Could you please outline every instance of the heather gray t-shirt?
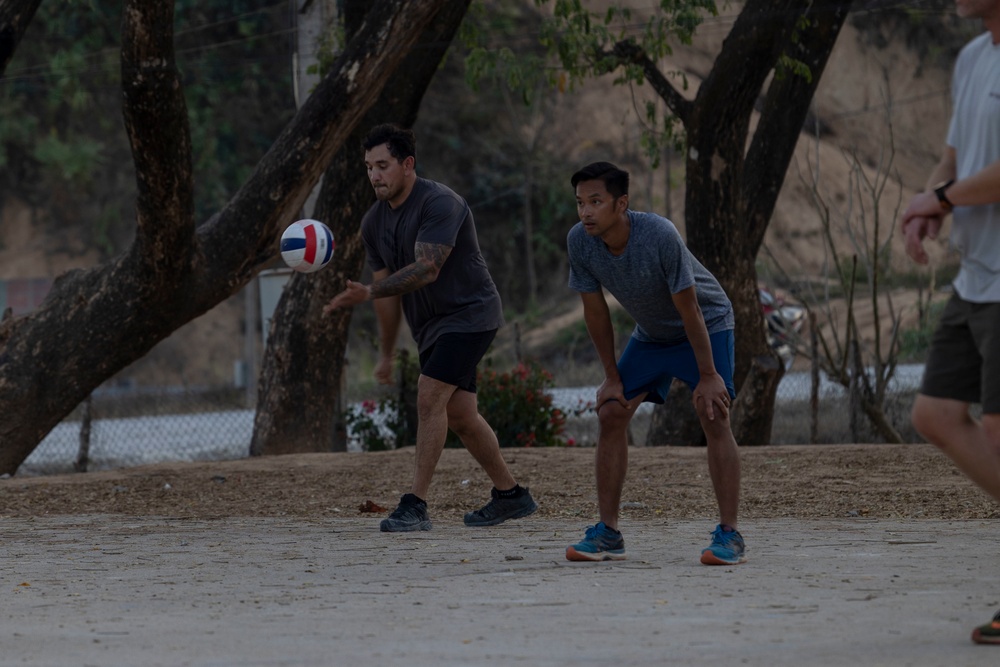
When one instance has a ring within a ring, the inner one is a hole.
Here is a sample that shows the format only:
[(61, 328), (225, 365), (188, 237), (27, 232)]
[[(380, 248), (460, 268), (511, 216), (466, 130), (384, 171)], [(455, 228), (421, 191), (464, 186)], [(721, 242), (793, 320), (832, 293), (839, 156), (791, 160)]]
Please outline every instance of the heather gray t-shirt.
[(612, 254), (600, 238), (588, 236), (581, 222), (574, 225), (568, 234), (567, 243), (570, 267), (569, 287), (579, 292), (597, 292), (603, 286), (617, 299), (637, 323), (633, 337), (644, 342), (678, 343), (687, 339), (681, 316), (673, 304), (672, 295), (694, 285), (709, 335), (734, 328), (734, 318), (731, 302), (716, 279), (690, 252), (673, 223), (655, 214), (629, 210), (630, 232), (625, 250), (619, 257)]
[[(956, 62), (952, 85), (953, 113), (946, 142), (956, 150), (956, 176), (960, 181), (1000, 159), (1000, 45), (993, 45), (990, 33), (986, 32), (964, 46)], [(961, 268), (953, 284), (957, 293), (965, 300), (979, 303), (1000, 302), (1000, 203), (977, 206), (959, 206), (954, 209), (950, 243), (961, 255)]]
[(415, 243), (420, 242), (450, 246), (452, 250), (435, 281), (401, 297), (403, 312), (419, 350), (423, 351), (445, 333), (474, 333), (496, 330), (504, 325), (500, 296), (481, 253), (472, 213), (464, 199), (442, 184), (426, 179), (418, 178), (409, 196), (398, 209), (392, 209), (387, 202), (377, 201), (364, 216), (361, 229), (370, 267), (374, 272), (384, 268), (393, 273), (415, 261)]

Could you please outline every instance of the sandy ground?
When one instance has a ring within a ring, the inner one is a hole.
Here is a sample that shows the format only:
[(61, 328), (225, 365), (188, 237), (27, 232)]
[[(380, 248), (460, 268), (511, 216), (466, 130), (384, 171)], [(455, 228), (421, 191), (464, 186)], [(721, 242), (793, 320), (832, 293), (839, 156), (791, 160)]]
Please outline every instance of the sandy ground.
[(1000, 648), (973, 645), (968, 634), (1000, 606), (992, 557), (984, 557), (983, 537), (994, 532), (999, 509), (928, 445), (745, 447), (741, 530), (747, 539), (749, 561), (739, 567), (704, 567), (697, 558), (716, 520), (703, 449), (633, 448), (621, 522), (630, 559), (612, 563), (569, 563), (563, 552), (595, 518), (591, 449), (505, 450), (510, 466), (538, 499), (541, 509), (531, 517), (492, 528), (466, 529), (460, 515), (485, 500), (489, 485), (464, 450), (445, 451), (429, 498), (434, 530), (401, 536), (377, 532), (377, 521), (407, 487), (413, 452), (299, 455), (217, 463), (170, 464), (88, 474), (0, 480), (0, 553), (4, 603), (0, 609), (0, 665), (332, 665), (336, 666), (603, 665), (985, 665), (1000, 661)]
[(566, 544), (579, 538), (579, 530), (565, 521), (533, 517), (494, 528), (473, 530), (450, 522), (425, 533), (402, 535), (378, 534), (367, 519), (250, 517), (183, 519), (102, 515), (6, 519), (0, 525), (5, 552), (0, 665), (169, 665), (292, 665), (362, 667), (575, 666), (726, 665), (780, 666), (907, 665), (963, 667), (998, 664), (1000, 649), (969, 642), (970, 629), (989, 618), (1000, 601), (991, 561), (978, 546), (993, 523), (984, 520), (766, 519), (744, 522), (751, 559), (741, 567), (705, 567), (696, 562), (709, 522), (636, 520), (624, 523), (631, 559), (610, 564), (570, 563), (561, 557)]
[[(205, 518), (241, 516), (271, 516), (377, 518), (393, 508), (412, 477), (413, 449), (388, 452), (294, 455), (219, 462), (161, 464), (103, 472), (0, 480), (0, 516), (38, 516), (68, 514), (115, 514)], [(897, 518), (978, 519), (1000, 517), (1000, 508), (956, 471), (949, 461), (930, 445), (757, 446), (740, 448), (743, 469), (742, 516), (746, 518)], [(704, 448), (636, 448), (630, 450), (630, 466), (623, 499), (624, 516), (631, 519), (691, 518), (715, 515), (715, 500), (708, 478)], [(592, 448), (504, 449), (505, 457), (520, 483), (530, 488), (540, 505), (539, 517), (587, 521), (596, 515)], [(489, 496), (490, 483), (465, 450), (445, 450), (427, 498), (434, 521), (460, 523), (463, 512), (480, 506)]]

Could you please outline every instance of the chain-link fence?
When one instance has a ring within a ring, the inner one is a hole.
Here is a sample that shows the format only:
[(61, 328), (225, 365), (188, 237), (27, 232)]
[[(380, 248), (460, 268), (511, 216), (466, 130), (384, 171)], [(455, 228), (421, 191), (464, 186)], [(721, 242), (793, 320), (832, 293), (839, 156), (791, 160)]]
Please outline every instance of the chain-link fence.
[[(246, 390), (229, 387), (218, 389), (124, 390), (98, 392), (51, 432), (19, 469), (19, 474), (46, 474), (86, 470), (100, 470), (167, 461), (197, 461), (239, 459), (248, 456), (255, 410), (246, 406)], [(779, 386), (772, 436), (772, 444), (879, 442), (848, 390), (822, 377), (816, 387), (817, 409), (812, 409), (813, 380), (810, 372), (788, 372)], [(597, 437), (596, 417), (593, 409), (596, 387), (552, 388), (553, 404), (567, 416), (565, 436), (575, 446), (593, 446)], [(920, 441), (909, 423), (909, 411), (923, 369), (919, 364), (897, 367), (884, 410), (887, 419), (906, 441)], [(633, 442), (645, 445), (645, 433), (654, 407), (647, 403), (640, 408), (633, 425)], [(357, 451), (361, 448), (357, 438), (349, 432), (349, 450)], [(348, 410), (365, 410), (363, 404), (354, 404)], [(388, 415), (375, 414), (374, 419), (388, 420)]]
[(18, 470), (18, 474), (37, 474), (118, 468), (165, 461), (225, 460), (247, 457), (255, 410), (246, 408), (244, 389), (223, 388), (218, 389), (120, 390), (97, 393), (78, 407), (70, 416), (49, 433)]

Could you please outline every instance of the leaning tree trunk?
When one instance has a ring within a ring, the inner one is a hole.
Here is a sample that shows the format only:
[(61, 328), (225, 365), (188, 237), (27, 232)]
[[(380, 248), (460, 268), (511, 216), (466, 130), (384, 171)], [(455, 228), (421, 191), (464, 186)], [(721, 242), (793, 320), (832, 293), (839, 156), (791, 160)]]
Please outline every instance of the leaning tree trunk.
[(365, 24), (259, 164), (248, 181), (222, 211), (196, 229), (193, 220), (192, 177), (186, 109), (172, 45), (173, 3), (159, 0), (125, 0), (122, 24), (122, 80), (126, 126), (133, 150), (138, 184), (136, 240), (124, 254), (93, 269), (72, 271), (57, 278), (46, 300), (32, 315), (0, 321), (0, 473), (14, 473), (47, 433), (104, 381), (145, 354), (174, 331), (238, 291), (274, 256), (280, 231), (292, 220), (333, 155), (347, 141), (360, 119), (377, 98), (383, 85), (446, 1), (379, 0)]
[[(314, 217), (328, 223), (338, 242), (334, 262), (320, 273), (294, 275), (279, 301), (273, 319), (259, 385), (259, 396), (250, 455), (332, 451), (340, 416), (337, 405), (352, 309), (342, 309), (323, 317), (321, 308), (346, 285), (346, 279), (359, 280), (366, 254), (360, 237), (360, 220), (374, 199), (363, 163), (361, 143), (371, 126), (390, 121), (409, 128), (414, 123), (423, 96), (465, 14), (470, 0), (450, 2), (418, 40), (416, 55), (401, 66), (384, 87), (381, 97), (359, 124), (353, 136), (336, 155), (325, 173)], [(355, 30), (348, 12), (348, 35)], [(367, 0), (354, 0), (351, 4), (368, 6)]]
[[(748, 0), (692, 104), (682, 99), (652, 63), (633, 50), (621, 48), (616, 53), (642, 65), (650, 82), (684, 124), (688, 143), (685, 220), (689, 248), (719, 280), (733, 303), (736, 326), (736, 363), (734, 379), (739, 395), (732, 414), (733, 433), (741, 444), (769, 444), (776, 393), (785, 368), (768, 345), (759, 300), (755, 262), (812, 99), (848, 11), (850, 1)], [(786, 71), (772, 77), (782, 55), (803, 63), (810, 70), (809, 78)], [(751, 116), (758, 107), (761, 115), (747, 149)], [(766, 95), (761, 101), (760, 93), (770, 77)]]
[(4, 72), (15, 52), (19, 43), (32, 19), (37, 9), (41, 5), (41, 0), (0, 0), (0, 75)]

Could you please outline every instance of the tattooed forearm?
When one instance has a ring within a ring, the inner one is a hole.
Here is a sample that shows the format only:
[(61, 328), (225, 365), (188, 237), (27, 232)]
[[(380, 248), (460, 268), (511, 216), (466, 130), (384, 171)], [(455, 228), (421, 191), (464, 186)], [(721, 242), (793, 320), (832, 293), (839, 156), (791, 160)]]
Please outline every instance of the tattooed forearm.
[(423, 243), (416, 243), (415, 248), (415, 262), (399, 270), (382, 280), (374, 282), (370, 288), (371, 299), (399, 295), (414, 291), (436, 280), (441, 268), (452, 250), (451, 246)]

